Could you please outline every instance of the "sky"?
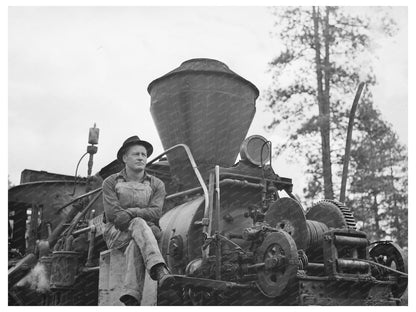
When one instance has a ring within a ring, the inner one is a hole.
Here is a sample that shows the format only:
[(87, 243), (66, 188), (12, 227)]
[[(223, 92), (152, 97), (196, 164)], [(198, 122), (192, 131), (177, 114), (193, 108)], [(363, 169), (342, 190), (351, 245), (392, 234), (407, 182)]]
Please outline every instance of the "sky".
[[(282, 138), (282, 134), (265, 132), (264, 127), (273, 117), (265, 111), (266, 103), (261, 96), (271, 83), (271, 74), (267, 72), (269, 62), (283, 47), (276, 39), (270, 36), (274, 21), (270, 10), (266, 6), (250, 7), (163, 7), (12, 7), (8, 9), (8, 171), (11, 182), (19, 184), (20, 174), (24, 169), (43, 170), (50, 172), (73, 175), (78, 161), (87, 148), (88, 131), (95, 123), (100, 130), (98, 152), (94, 158), (93, 173), (115, 159), (117, 150), (128, 136), (137, 135), (153, 144), (156, 154), (162, 153), (162, 146), (150, 114), (150, 97), (146, 89), (151, 81), (178, 67), (182, 62), (192, 58), (213, 58), (225, 63), (233, 71), (255, 84), (260, 91), (256, 115), (247, 135), (260, 134), (278, 144)], [(384, 118), (391, 123), (403, 144), (408, 144), (408, 81), (407, 10), (403, 7), (395, 7), (393, 13), (399, 23), (400, 31), (393, 39), (379, 41), (374, 66), (379, 82), (378, 86), (372, 90), (376, 106), (380, 109)], [(295, 192), (300, 193), (303, 187), (302, 168), (294, 164), (287, 164), (285, 159), (275, 159), (274, 168), (279, 175), (294, 178)], [(87, 176), (87, 157), (80, 165), (79, 174)]]

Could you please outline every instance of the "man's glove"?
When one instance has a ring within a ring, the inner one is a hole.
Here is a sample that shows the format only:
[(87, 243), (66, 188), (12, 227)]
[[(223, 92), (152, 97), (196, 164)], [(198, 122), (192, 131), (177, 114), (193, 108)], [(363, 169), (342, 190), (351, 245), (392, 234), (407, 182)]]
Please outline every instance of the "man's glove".
[(115, 213), (116, 217), (113, 222), (115, 226), (115, 228), (121, 231), (126, 231), (128, 228), (130, 222), (133, 218), (133, 214), (126, 210), (121, 210)]

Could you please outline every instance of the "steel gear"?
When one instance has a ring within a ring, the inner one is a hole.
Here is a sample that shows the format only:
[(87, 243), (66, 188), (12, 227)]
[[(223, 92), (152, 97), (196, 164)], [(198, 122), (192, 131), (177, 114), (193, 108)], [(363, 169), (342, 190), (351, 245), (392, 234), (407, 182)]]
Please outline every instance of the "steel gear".
[(331, 228), (344, 228), (356, 230), (356, 222), (352, 212), (345, 204), (335, 200), (324, 199), (313, 206), (306, 212), (306, 219), (321, 222), (325, 224)]

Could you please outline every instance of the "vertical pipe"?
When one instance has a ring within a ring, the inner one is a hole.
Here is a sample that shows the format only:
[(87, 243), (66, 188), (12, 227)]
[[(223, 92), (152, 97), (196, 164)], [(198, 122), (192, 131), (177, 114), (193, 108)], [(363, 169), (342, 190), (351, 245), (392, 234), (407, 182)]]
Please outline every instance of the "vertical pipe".
[(50, 237), (52, 233), (52, 231), (51, 224), (49, 222), (47, 223), (47, 227), (48, 237)]
[[(207, 212), (203, 212), (205, 216), (207, 214), (209, 224), (204, 226), (203, 232), (205, 233), (206, 237), (207, 238), (212, 236), (212, 221), (213, 211), (214, 197), (215, 185), (214, 187), (215, 180), (214, 175), (212, 172), (209, 177), (208, 193), (208, 197), (209, 203)], [(207, 259), (209, 255), (209, 251), (210, 247), (208, 245), (203, 252), (203, 259), (205, 260)]]
[(90, 235), (89, 247), (88, 252), (88, 256), (86, 264), (87, 267), (89, 267), (93, 266), (92, 260), (93, 256), (94, 248), (94, 244), (96, 233), (96, 228), (95, 226), (91, 226)]
[[(262, 171), (262, 182), (263, 186), (261, 194), (262, 202), (262, 208), (261, 206), (262, 212), (265, 212), (268, 208), (266, 199), (267, 193), (267, 182), (265, 178), (265, 169), (266, 159), (264, 163), (263, 162), (263, 150), (265, 146), (268, 146), (269, 148), (269, 142), (271, 141), (265, 141), (262, 145), (260, 152), (260, 164)], [(258, 221), (256, 216), (256, 220), (252, 220), (255, 222), (257, 222)], [(271, 166), (271, 158), (269, 159), (270, 163), (270, 168)]]
[(216, 264), (215, 268), (216, 278), (217, 280), (221, 280), (221, 242), (219, 234), (218, 235), (218, 231), (215, 235), (215, 239), (216, 255)]
[(216, 216), (217, 222), (216, 243), (216, 279), (219, 280), (221, 279), (221, 241), (219, 235), (221, 232), (221, 218), (220, 197), (220, 193), (219, 172), (219, 167), (217, 164), (215, 167), (215, 176), (216, 198)]
[(209, 177), (209, 210), (208, 215), (209, 223), (207, 227), (207, 236), (210, 237), (212, 236), (212, 224), (213, 226), (212, 218), (213, 220), (214, 202), (215, 182), (215, 178), (213, 173), (211, 173)]
[(215, 167), (215, 176), (216, 194), (216, 203), (217, 221), (217, 229), (218, 233), (221, 233), (222, 230), (221, 225), (221, 217), (220, 198), (220, 191), (219, 172), (219, 167), (217, 164)]
[(28, 248), (28, 252), (33, 253), (34, 253), (36, 244), (37, 237), (38, 223), (38, 218), (39, 206), (35, 204), (32, 204), (31, 211), (31, 218), (29, 227)]
[(67, 251), (71, 251), (72, 247), (72, 244), (74, 239), (73, 235), (70, 235), (66, 238), (65, 243), (64, 250)]
[(91, 153), (90, 152), (88, 164), (87, 176), (90, 177), (92, 172), (93, 162), (93, 154)]

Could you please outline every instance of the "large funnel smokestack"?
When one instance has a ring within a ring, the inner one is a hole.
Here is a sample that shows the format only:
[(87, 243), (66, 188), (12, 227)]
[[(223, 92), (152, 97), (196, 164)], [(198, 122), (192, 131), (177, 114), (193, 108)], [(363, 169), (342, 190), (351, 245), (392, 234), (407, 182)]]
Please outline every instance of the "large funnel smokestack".
[[(233, 165), (239, 152), (239, 147), (246, 135), (255, 113), (255, 101), (259, 94), (258, 89), (251, 83), (230, 70), (226, 65), (216, 60), (208, 59), (192, 59), (182, 63), (180, 67), (151, 82), (148, 88), (151, 99), (151, 112), (164, 148), (167, 149), (179, 143), (183, 143), (189, 146), (195, 159), (199, 169), (205, 178), (208, 170), (217, 164), (226, 167)], [(188, 188), (196, 183), (192, 169), (185, 157), (185, 152), (179, 151), (168, 155), (172, 173), (178, 179), (179, 183)]]

